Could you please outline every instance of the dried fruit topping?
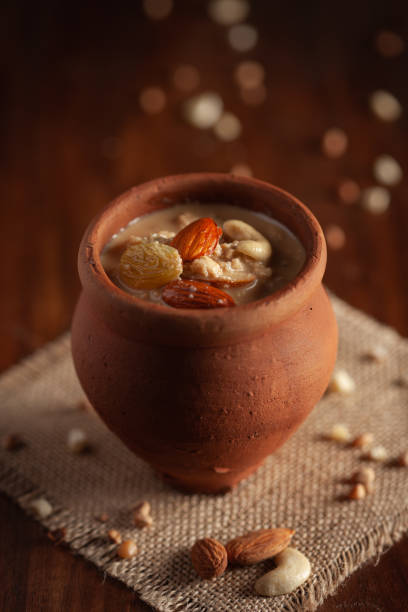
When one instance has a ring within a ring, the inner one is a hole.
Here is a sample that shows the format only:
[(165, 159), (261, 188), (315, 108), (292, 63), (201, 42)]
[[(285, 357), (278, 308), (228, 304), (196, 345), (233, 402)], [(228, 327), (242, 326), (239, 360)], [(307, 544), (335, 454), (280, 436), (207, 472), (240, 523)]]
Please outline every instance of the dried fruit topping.
[(201, 218), (191, 223), (181, 230), (172, 240), (171, 245), (177, 249), (183, 261), (191, 261), (202, 256), (212, 254), (217, 246), (219, 239), (222, 233), (222, 229), (217, 226), (213, 219), (209, 218)]
[(185, 280), (177, 280), (167, 285), (162, 292), (162, 299), (170, 306), (176, 308), (207, 309), (234, 306), (235, 302), (231, 296), (225, 292), (204, 282)]
[(177, 250), (171, 246), (157, 242), (142, 241), (138, 243), (130, 245), (123, 253), (120, 259), (119, 269), (120, 277), (123, 283), (129, 287), (135, 289), (152, 289), (160, 287), (179, 277), (183, 269), (181, 258)]
[(212, 538), (204, 538), (196, 542), (192, 548), (191, 553), (191, 559), (194, 567), (199, 576), (205, 579), (210, 579), (220, 575), (224, 572), (227, 566), (227, 553), (225, 547), (218, 541)]
[(294, 533), (293, 530), (285, 528), (276, 528), (272, 529), (261, 529), (236, 538), (227, 543), (226, 547), (228, 555), (229, 562), (233, 564), (244, 565), (248, 565), (255, 564), (266, 559), (274, 556), (286, 548), (289, 544)]

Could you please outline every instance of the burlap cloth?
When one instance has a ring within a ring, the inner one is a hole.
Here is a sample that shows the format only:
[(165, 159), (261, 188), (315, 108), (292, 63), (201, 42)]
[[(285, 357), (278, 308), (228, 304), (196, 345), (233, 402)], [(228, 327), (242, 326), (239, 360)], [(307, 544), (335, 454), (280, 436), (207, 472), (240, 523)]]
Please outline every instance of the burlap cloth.
[[(354, 377), (358, 388), (352, 396), (327, 395), (293, 438), (252, 476), (225, 496), (188, 495), (171, 489), (154, 475), (150, 468), (130, 453), (94, 415), (78, 409), (77, 404), (82, 396), (72, 365), (68, 335), (49, 345), (3, 375), (0, 380), (0, 433), (20, 432), (28, 443), (20, 451), (1, 450), (0, 488), (27, 510), (30, 502), (43, 494), (55, 508), (53, 514), (42, 522), (49, 529), (65, 526), (70, 548), (137, 591), (143, 600), (162, 611), (226, 611), (302, 610), (313, 609), (363, 562), (376, 556), (401, 537), (408, 526), (408, 469), (396, 466), (392, 461), (376, 465), (376, 491), (364, 500), (352, 501), (343, 498), (349, 487), (344, 481), (361, 462), (361, 451), (326, 441), (323, 435), (337, 422), (345, 422), (355, 434), (370, 430), (394, 459), (408, 444), (408, 386), (400, 381), (408, 372), (408, 341), (333, 297), (341, 335), (339, 361)], [(292, 543), (311, 559), (313, 573), (309, 580), (291, 595), (268, 599), (255, 596), (253, 586), (256, 578), (272, 567), (271, 561), (250, 568), (229, 570), (216, 581), (203, 581), (197, 578), (189, 559), (189, 549), (197, 538), (212, 536), (224, 542), (246, 531), (269, 526), (288, 526), (297, 530)], [(133, 560), (119, 561), (115, 557), (115, 546), (106, 539), (106, 531), (113, 527), (137, 541), (140, 551)], [(77, 426), (87, 431), (94, 447), (93, 453), (74, 455), (66, 449), (67, 431)], [(145, 499), (151, 503), (155, 527), (139, 531), (132, 527), (130, 510), (136, 501)], [(389, 349), (389, 358), (383, 363), (368, 362), (363, 356), (366, 348), (379, 343)], [(104, 511), (111, 517), (105, 525), (96, 519)]]

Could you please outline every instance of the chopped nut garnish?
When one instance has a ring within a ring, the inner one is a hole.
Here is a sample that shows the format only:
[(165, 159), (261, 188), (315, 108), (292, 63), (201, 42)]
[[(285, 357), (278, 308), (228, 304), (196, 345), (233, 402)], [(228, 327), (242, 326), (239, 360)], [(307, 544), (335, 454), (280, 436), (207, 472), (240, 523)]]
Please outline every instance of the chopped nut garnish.
[(132, 540), (127, 540), (123, 542), (122, 542), (116, 551), (118, 556), (124, 559), (128, 559), (134, 557), (137, 553), (138, 549), (136, 543)]
[(146, 501), (142, 501), (135, 506), (133, 516), (134, 524), (139, 528), (149, 527), (153, 524), (153, 520), (151, 514), (150, 515), (151, 509), (150, 504)]
[(120, 544), (122, 541), (122, 537), (120, 533), (120, 532), (115, 529), (110, 529), (108, 532), (108, 536), (110, 540), (117, 544)]
[(333, 374), (330, 382), (328, 387), (330, 391), (339, 393), (343, 395), (347, 395), (352, 394), (355, 390), (356, 386), (354, 381), (347, 371), (343, 369), (336, 369)]
[(367, 493), (366, 489), (364, 485), (360, 483), (354, 485), (350, 491), (348, 495), (348, 498), (352, 500), (357, 500), (365, 498)]
[(374, 435), (370, 432), (364, 432), (355, 438), (352, 443), (352, 446), (358, 448), (365, 448), (373, 444), (374, 440)]
[(2, 446), (5, 450), (12, 451), (18, 450), (25, 446), (25, 442), (19, 434), (13, 433), (14, 434), (9, 434), (2, 439)]
[(384, 446), (379, 445), (370, 449), (367, 453), (366, 458), (375, 461), (380, 462), (385, 461), (388, 457), (388, 453)]

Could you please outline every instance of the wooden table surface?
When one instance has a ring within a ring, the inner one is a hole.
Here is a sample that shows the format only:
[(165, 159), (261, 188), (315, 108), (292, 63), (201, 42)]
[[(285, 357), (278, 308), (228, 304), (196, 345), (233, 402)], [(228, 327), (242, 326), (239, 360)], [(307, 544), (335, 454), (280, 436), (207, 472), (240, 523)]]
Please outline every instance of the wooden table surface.
[[(309, 205), (324, 227), (339, 225), (347, 234), (344, 248), (330, 251), (325, 283), (342, 298), (408, 336), (408, 111), (407, 50), (396, 58), (381, 57), (372, 43), (379, 30), (391, 29), (408, 39), (408, 9), (405, 2), (277, 3), (254, 0), (248, 21), (256, 26), (260, 38), (252, 51), (237, 53), (227, 43), (226, 27), (209, 20), (202, 0), (178, 0), (170, 17), (156, 22), (144, 16), (141, 2), (76, 7), (74, 3), (25, 3), (18, 0), (3, 5), (0, 38), (2, 66), (0, 253), (2, 293), (0, 303), (1, 348), (0, 369), (4, 369), (68, 328), (79, 290), (75, 259), (80, 238), (88, 222), (111, 198), (132, 185), (160, 175), (207, 170), (228, 172), (237, 162), (249, 165), (255, 176), (287, 188)], [(131, 591), (46, 539), (43, 529), (3, 496), (0, 500), (0, 609), (7, 611), (76, 611), (149, 610)], [(354, 574), (321, 608), (322, 612), (357, 609), (400, 611), (408, 606), (408, 537), (383, 555), (378, 564), (369, 564)], [(231, 142), (221, 142), (210, 132), (196, 129), (185, 122), (180, 112), (182, 101), (190, 95), (177, 90), (172, 77), (175, 69), (186, 62), (198, 68), (201, 82), (195, 91), (215, 90), (242, 122), (242, 136)], [(335, 191), (340, 180), (352, 177), (362, 188), (375, 184), (372, 171), (374, 158), (385, 152), (397, 158), (406, 174), (399, 185), (391, 188), (391, 205), (385, 213), (375, 216), (356, 205), (342, 205)], [(243, 59), (259, 60), (265, 68), (266, 102), (256, 107), (244, 104), (233, 76), (235, 66)], [(405, 112), (397, 122), (383, 123), (369, 111), (369, 94), (378, 89), (386, 89), (398, 96)], [(347, 153), (337, 160), (324, 157), (319, 146), (323, 132), (334, 125), (345, 130), (349, 143)], [(139, 106), (139, 93), (147, 86), (160, 86), (166, 95), (166, 107), (156, 115), (145, 114)]]

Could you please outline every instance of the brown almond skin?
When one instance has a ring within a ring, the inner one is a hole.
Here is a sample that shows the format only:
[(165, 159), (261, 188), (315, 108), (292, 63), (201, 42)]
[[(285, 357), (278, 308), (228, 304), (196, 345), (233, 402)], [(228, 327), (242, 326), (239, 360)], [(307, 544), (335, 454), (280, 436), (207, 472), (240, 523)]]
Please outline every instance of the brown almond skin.
[(282, 528), (276, 528), (272, 529), (262, 529), (248, 533), (242, 536), (235, 538), (227, 543), (226, 548), (228, 556), (228, 560), (231, 564), (242, 565), (252, 565), (274, 556), (283, 550), (288, 546), (295, 531), (290, 529)]
[(183, 261), (191, 261), (205, 255), (209, 255), (213, 253), (218, 243), (222, 230), (216, 224), (213, 219), (203, 217), (191, 223), (181, 230), (172, 240), (171, 245), (178, 250)]
[(201, 281), (185, 280), (178, 280), (167, 284), (162, 291), (162, 299), (170, 306), (177, 308), (184, 308), (195, 309), (200, 308), (204, 309), (226, 307), (234, 306), (235, 302), (231, 296), (225, 292), (207, 283)]
[(212, 538), (203, 538), (205, 539), (198, 540), (191, 549), (191, 558), (193, 566), (200, 577), (204, 579), (211, 579), (224, 573), (228, 562), (227, 552), (224, 546), (218, 541)]

